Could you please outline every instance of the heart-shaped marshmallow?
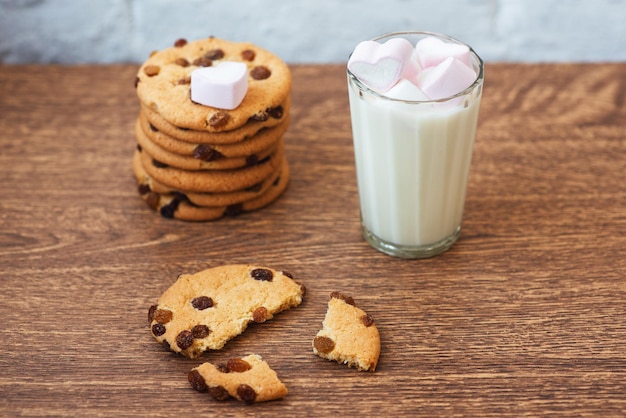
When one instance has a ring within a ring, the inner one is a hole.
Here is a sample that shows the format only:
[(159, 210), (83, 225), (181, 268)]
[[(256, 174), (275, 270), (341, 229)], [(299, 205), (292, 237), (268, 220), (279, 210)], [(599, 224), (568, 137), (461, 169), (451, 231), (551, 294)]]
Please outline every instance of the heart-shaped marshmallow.
[(247, 64), (240, 62), (225, 61), (214, 67), (204, 67), (194, 70), (191, 74), (191, 100), (196, 103), (217, 108), (231, 110), (236, 108), (243, 100), (247, 92), (248, 86)]
[(470, 86), (475, 81), (477, 76), (474, 70), (456, 58), (450, 57), (434, 67), (427, 68), (418, 75), (417, 83), (421, 90), (433, 100), (442, 99), (461, 92)]
[(393, 38), (382, 44), (375, 41), (365, 41), (361, 42), (357, 45), (348, 62), (348, 69), (360, 80), (369, 87), (379, 90), (385, 91), (392, 87), (401, 77), (405, 68), (405, 64), (409, 61), (413, 50), (413, 46), (407, 39), (401, 38)]
[(416, 53), (419, 64), (424, 69), (430, 67), (436, 66), (443, 62), (447, 58), (452, 57), (457, 59), (466, 65), (470, 67), (470, 50), (468, 46), (454, 43), (448, 43), (434, 37), (429, 36), (420, 40), (416, 45)]

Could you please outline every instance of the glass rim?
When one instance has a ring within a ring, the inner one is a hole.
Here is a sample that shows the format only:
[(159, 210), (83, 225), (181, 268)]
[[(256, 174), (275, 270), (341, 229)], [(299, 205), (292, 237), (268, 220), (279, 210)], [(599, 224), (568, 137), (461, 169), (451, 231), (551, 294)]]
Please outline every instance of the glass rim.
[(367, 92), (375, 97), (394, 102), (411, 104), (428, 103), (443, 103), (456, 98), (467, 95), (479, 85), (483, 83), (484, 77), (484, 62), (482, 59), (471, 46), (451, 36), (434, 32), (426, 31), (398, 31), (396, 32), (389, 32), (370, 39), (372, 41), (378, 41), (385, 38), (400, 37), (408, 35), (418, 35), (431, 36), (450, 41), (454, 43), (468, 47), (472, 56), (477, 60), (478, 66), (478, 73), (476, 78), (472, 84), (465, 89), (453, 95), (438, 99), (424, 100), (409, 100), (392, 98), (371, 88), (360, 80), (346, 67), (347, 74), (351, 81), (355, 83), (360, 89)]

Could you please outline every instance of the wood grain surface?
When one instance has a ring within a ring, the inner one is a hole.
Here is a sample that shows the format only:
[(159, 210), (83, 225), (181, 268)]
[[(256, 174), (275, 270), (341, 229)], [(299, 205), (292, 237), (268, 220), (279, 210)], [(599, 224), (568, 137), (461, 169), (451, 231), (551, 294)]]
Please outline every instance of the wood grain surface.
[[(0, 313), (3, 347), (0, 357), (0, 416), (338, 416), (625, 416), (626, 406), (626, 64), (487, 64), (485, 86), (461, 238), (448, 253), (419, 262), (396, 259), (372, 250), (361, 238), (345, 73), (343, 66), (294, 65), (292, 123), (284, 139), (293, 177), (287, 191), (278, 201), (261, 211), (208, 223), (188, 223), (160, 218), (139, 199), (129, 165), (135, 145), (132, 127), (140, 109), (133, 87), (136, 66), (0, 66)], [(194, 361), (167, 352), (153, 340), (148, 330), (147, 309), (180, 274), (223, 264), (248, 262), (288, 270), (308, 287), (304, 304), (263, 324), (254, 325), (219, 351)], [(379, 325), (383, 349), (376, 373), (361, 372), (313, 356), (310, 342), (321, 326), (329, 294), (336, 289), (352, 295)], [(186, 380), (187, 371), (204, 361), (214, 361), (257, 352), (273, 366), (290, 391), (285, 399), (251, 406), (234, 401), (219, 403), (192, 390)]]

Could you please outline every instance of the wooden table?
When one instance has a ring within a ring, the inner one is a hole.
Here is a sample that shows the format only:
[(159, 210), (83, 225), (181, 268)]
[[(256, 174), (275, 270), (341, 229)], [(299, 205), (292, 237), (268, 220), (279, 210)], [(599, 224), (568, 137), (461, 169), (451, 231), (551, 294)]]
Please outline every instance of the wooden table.
[[(370, 248), (360, 236), (357, 196), (344, 66), (294, 65), (292, 124), (284, 140), (293, 176), (287, 192), (271, 206), (257, 212), (209, 223), (189, 223), (161, 218), (140, 201), (129, 165), (135, 145), (133, 127), (139, 108), (133, 85), (136, 66), (0, 66), (0, 263), (1, 269), (0, 308), (3, 348), (0, 357), (0, 416), (189, 416), (193, 414), (267, 416), (457, 416), (544, 415), (618, 416), (626, 413), (626, 64), (526, 65), (488, 64), (461, 239), (444, 255), (413, 262), (389, 257)], [(221, 350), (194, 361), (165, 351), (149, 334), (146, 311), (179, 274), (224, 264), (249, 262), (288, 270), (306, 285), (308, 293), (301, 306), (252, 327)], [(350, 293), (375, 319), (382, 337), (382, 352), (376, 373), (359, 372), (312, 355), (311, 341), (321, 325), (330, 291)], [(204, 361), (218, 361), (255, 352), (271, 363), (291, 392), (282, 400), (247, 407), (236, 401), (219, 403), (192, 390), (186, 380), (187, 371)]]

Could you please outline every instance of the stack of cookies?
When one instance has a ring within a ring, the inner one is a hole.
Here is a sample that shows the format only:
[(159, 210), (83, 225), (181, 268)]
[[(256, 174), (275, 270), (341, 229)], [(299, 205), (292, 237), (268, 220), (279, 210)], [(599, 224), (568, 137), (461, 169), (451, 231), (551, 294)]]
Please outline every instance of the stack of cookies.
[[(141, 66), (136, 77), (136, 89), (141, 105), (141, 110), (134, 129), (138, 147), (133, 159), (133, 170), (141, 196), (148, 205), (165, 217), (191, 221), (207, 221), (264, 207), (280, 196), (287, 186), (289, 178), (289, 169), (284, 155), (283, 138), (289, 123), (291, 76), (288, 66), (277, 56), (250, 43), (235, 43), (212, 37), (207, 39), (191, 42), (179, 38), (172, 47), (154, 53)], [(223, 109), (200, 104), (191, 100), (191, 73), (198, 68), (216, 66), (223, 62), (245, 63), (248, 70), (247, 91), (242, 101), (234, 109)]]

